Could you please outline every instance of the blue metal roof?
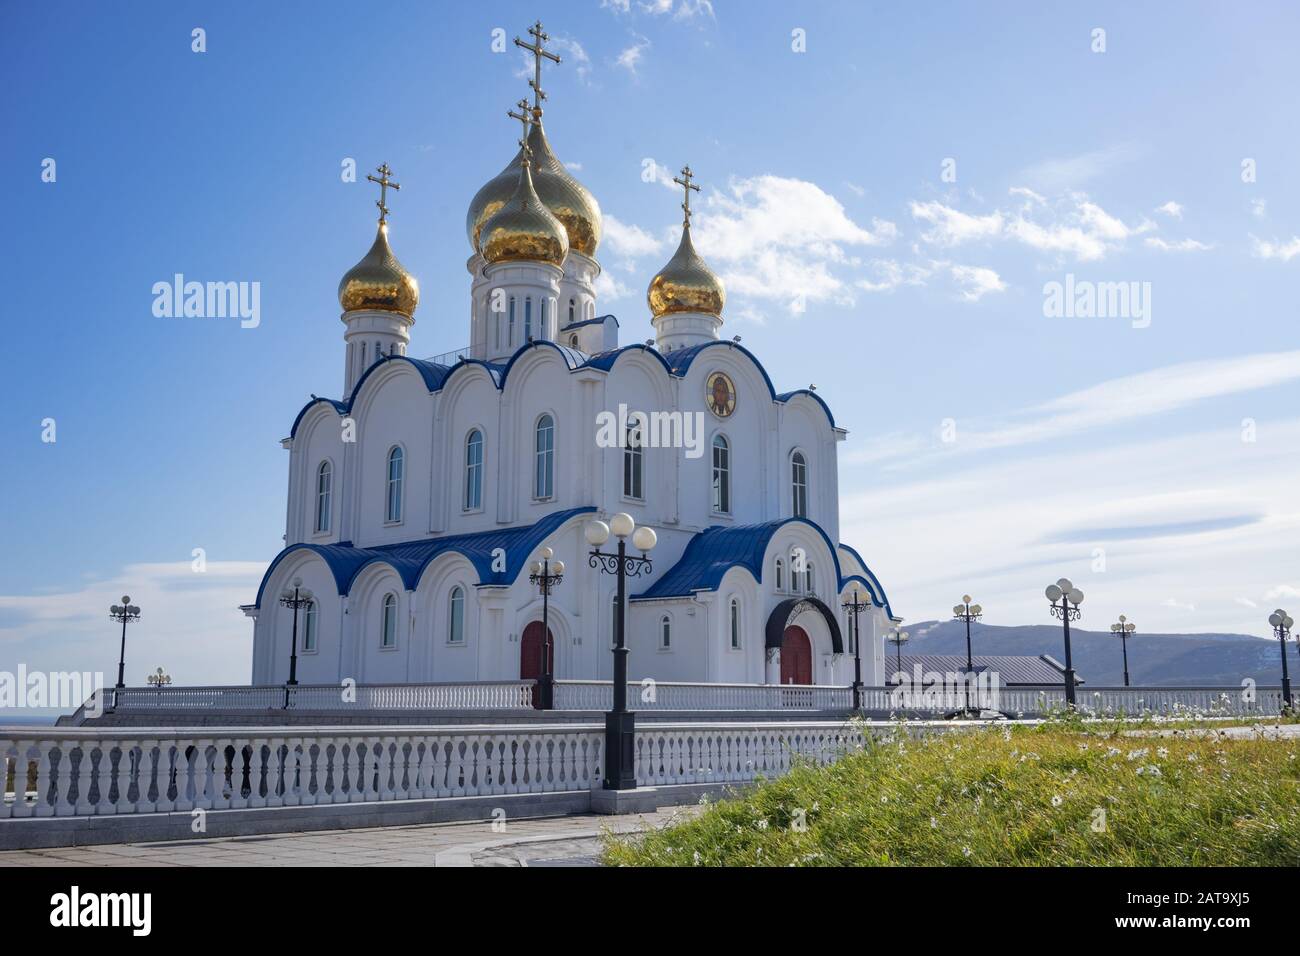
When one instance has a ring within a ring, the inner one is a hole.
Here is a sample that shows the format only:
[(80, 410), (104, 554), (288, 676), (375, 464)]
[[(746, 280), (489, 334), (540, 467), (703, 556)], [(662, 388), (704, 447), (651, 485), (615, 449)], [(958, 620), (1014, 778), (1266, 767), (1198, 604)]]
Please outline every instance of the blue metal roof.
[(728, 569), (738, 566), (745, 568), (760, 584), (763, 579), (763, 558), (772, 537), (779, 529), (790, 523), (800, 523), (815, 529), (822, 537), (835, 563), (836, 580), (841, 581), (839, 561), (835, 548), (821, 526), (806, 519), (793, 517), (759, 524), (735, 526), (713, 526), (695, 535), (690, 541), (678, 562), (636, 599), (649, 599), (686, 596), (696, 591), (716, 591)]
[[(372, 563), (386, 563), (397, 572), (408, 590), (414, 590), (425, 568), (438, 557), (449, 552), (460, 553), (474, 565), (481, 585), (508, 585), (514, 581), (535, 549), (552, 533), (576, 515), (593, 512), (595, 507), (587, 506), (552, 513), (531, 525), (362, 548), (355, 547), (349, 542), (327, 545), (297, 544), (287, 547), (271, 562), (260, 584), (255, 606), (260, 607), (266, 585), (278, 564), (288, 555), (305, 550), (318, 554), (331, 569), (339, 595), (346, 595), (360, 572)], [(497, 573), (492, 570), (492, 552), (503, 548), (507, 557), (506, 571)]]
[[(809, 395), (823, 408), (831, 425), (835, 427), (834, 417), (826, 403), (811, 390), (803, 389), (777, 394), (763, 365), (751, 352), (735, 342), (716, 340), (662, 354), (657, 350), (639, 342), (589, 356), (581, 351), (547, 340), (535, 340), (520, 347), (504, 365), (473, 359), (463, 359), (452, 367), (399, 355), (384, 356), (371, 365), (359, 379), (345, 402), (315, 397), (301, 409), (294, 421), (289, 437), (293, 438), (302, 419), (309, 409), (321, 402), (329, 402), (340, 416), (349, 414), (363, 385), (374, 372), (385, 363), (397, 361), (410, 363), (420, 373), (430, 393), (443, 389), (452, 376), (468, 367), (477, 366), (484, 368), (498, 389), (503, 389), (510, 370), (527, 350), (543, 347), (555, 349), (562, 357), (570, 371), (586, 368), (593, 368), (608, 372), (623, 354), (638, 349), (653, 355), (670, 375), (681, 378), (685, 376), (695, 358), (706, 349), (713, 347), (726, 347), (738, 350), (748, 357), (760, 371), (774, 402), (786, 403), (796, 395)], [(613, 316), (604, 316), (587, 322), (602, 321)]]

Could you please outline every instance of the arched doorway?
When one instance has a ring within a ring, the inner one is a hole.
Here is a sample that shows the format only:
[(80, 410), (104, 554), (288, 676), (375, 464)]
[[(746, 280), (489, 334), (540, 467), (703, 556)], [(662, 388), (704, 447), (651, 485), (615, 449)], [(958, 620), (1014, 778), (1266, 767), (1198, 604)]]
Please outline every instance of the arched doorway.
[(781, 646), (780, 663), (781, 670), (780, 677), (781, 684), (809, 685), (813, 683), (812, 676), (812, 658), (811, 641), (802, 627), (792, 625), (785, 629)]
[[(532, 621), (524, 629), (521, 640), (520, 680), (538, 680), (545, 671), (543, 654), (543, 624), (539, 621)], [(545, 648), (552, 666), (552, 676), (554, 676), (554, 632), (546, 631)]]

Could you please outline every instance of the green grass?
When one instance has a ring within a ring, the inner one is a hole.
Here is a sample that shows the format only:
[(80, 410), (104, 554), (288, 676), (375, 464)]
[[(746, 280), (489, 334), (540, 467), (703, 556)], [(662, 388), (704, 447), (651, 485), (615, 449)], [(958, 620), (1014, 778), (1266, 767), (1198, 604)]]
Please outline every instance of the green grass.
[(932, 734), (918, 740), (899, 732), (827, 767), (802, 766), (739, 797), (716, 803), (690, 822), (632, 838), (607, 837), (603, 859), (610, 865), (657, 866), (1093, 865), (1174, 866), (1300, 866), (1300, 741), (1232, 740), (1210, 737), (1132, 737), (1118, 734), (1134, 725), (1081, 726), (1067, 721), (1031, 728), (997, 728), (977, 732)]

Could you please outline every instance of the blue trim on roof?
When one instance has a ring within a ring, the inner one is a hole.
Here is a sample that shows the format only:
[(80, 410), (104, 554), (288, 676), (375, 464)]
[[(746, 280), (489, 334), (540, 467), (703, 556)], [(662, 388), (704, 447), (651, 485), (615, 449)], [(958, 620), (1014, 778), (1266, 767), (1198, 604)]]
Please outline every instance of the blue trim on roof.
[(617, 328), (621, 325), (613, 314), (605, 314), (607, 315), (598, 316), (591, 319), (574, 322), (567, 325), (559, 330), (564, 332), (595, 324), (602, 324), (607, 320), (612, 319)]
[[(609, 372), (623, 354), (639, 349), (655, 357), (669, 375), (680, 378), (685, 377), (694, 359), (707, 348), (722, 346), (738, 350), (750, 359), (759, 370), (774, 402), (785, 403), (797, 395), (809, 395), (823, 408), (831, 425), (835, 427), (834, 417), (826, 403), (811, 390), (803, 389), (777, 394), (765, 367), (750, 351), (736, 343), (722, 340), (710, 341), (664, 354), (642, 343), (635, 343), (589, 356), (585, 353), (549, 340), (535, 340), (520, 347), (504, 365), (475, 359), (462, 359), (453, 367), (400, 355), (387, 355), (370, 365), (356, 383), (346, 401), (315, 398), (302, 408), (295, 419), (290, 436), (294, 437), (302, 419), (310, 408), (320, 402), (329, 402), (341, 417), (349, 414), (363, 385), (376, 370), (387, 363), (397, 361), (409, 363), (420, 373), (430, 393), (442, 390), (457, 372), (470, 366), (481, 366), (499, 390), (503, 390), (510, 370), (526, 351), (543, 346), (557, 350), (571, 372), (583, 368), (593, 368)], [(597, 322), (614, 316), (603, 316), (586, 322)]]
[(860, 575), (853, 575), (845, 579), (845, 582), (856, 579), (861, 580), (872, 592), (877, 601), (886, 611), (891, 618), (895, 616), (890, 605), (887, 595), (877, 576), (870, 569), (857, 550), (846, 544), (842, 543), (839, 545), (852, 556), (864, 570), (867, 579), (863, 581)]
[[(433, 560), (449, 552), (459, 553), (473, 564), (479, 576), (478, 584), (504, 586), (513, 583), (536, 548), (555, 531), (577, 515), (594, 512), (594, 507), (586, 506), (552, 513), (531, 525), (362, 548), (355, 547), (349, 542), (329, 545), (297, 544), (287, 547), (274, 558), (263, 577), (254, 606), (261, 607), (265, 588), (276, 568), (287, 555), (306, 550), (315, 553), (325, 561), (334, 578), (339, 596), (348, 594), (358, 575), (371, 564), (386, 563), (399, 574), (407, 591), (415, 589), (423, 572)], [(492, 571), (493, 550), (504, 549), (507, 559), (506, 571)]]
[(644, 592), (634, 596), (634, 600), (687, 596), (696, 591), (716, 591), (728, 569), (738, 566), (743, 567), (761, 584), (763, 579), (763, 557), (774, 534), (789, 523), (801, 523), (814, 529), (821, 535), (834, 562), (837, 582), (842, 580), (837, 549), (825, 531), (816, 523), (804, 518), (792, 517), (759, 524), (736, 526), (713, 526), (693, 536), (678, 562)]

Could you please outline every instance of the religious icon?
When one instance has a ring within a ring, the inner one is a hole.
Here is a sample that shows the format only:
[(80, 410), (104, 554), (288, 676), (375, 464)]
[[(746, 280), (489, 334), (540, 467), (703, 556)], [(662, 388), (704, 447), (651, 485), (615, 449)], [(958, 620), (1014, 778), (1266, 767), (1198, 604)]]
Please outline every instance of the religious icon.
[(736, 402), (736, 395), (733, 383), (725, 373), (715, 372), (710, 375), (706, 383), (706, 403), (713, 414), (720, 418), (727, 418), (733, 413)]

